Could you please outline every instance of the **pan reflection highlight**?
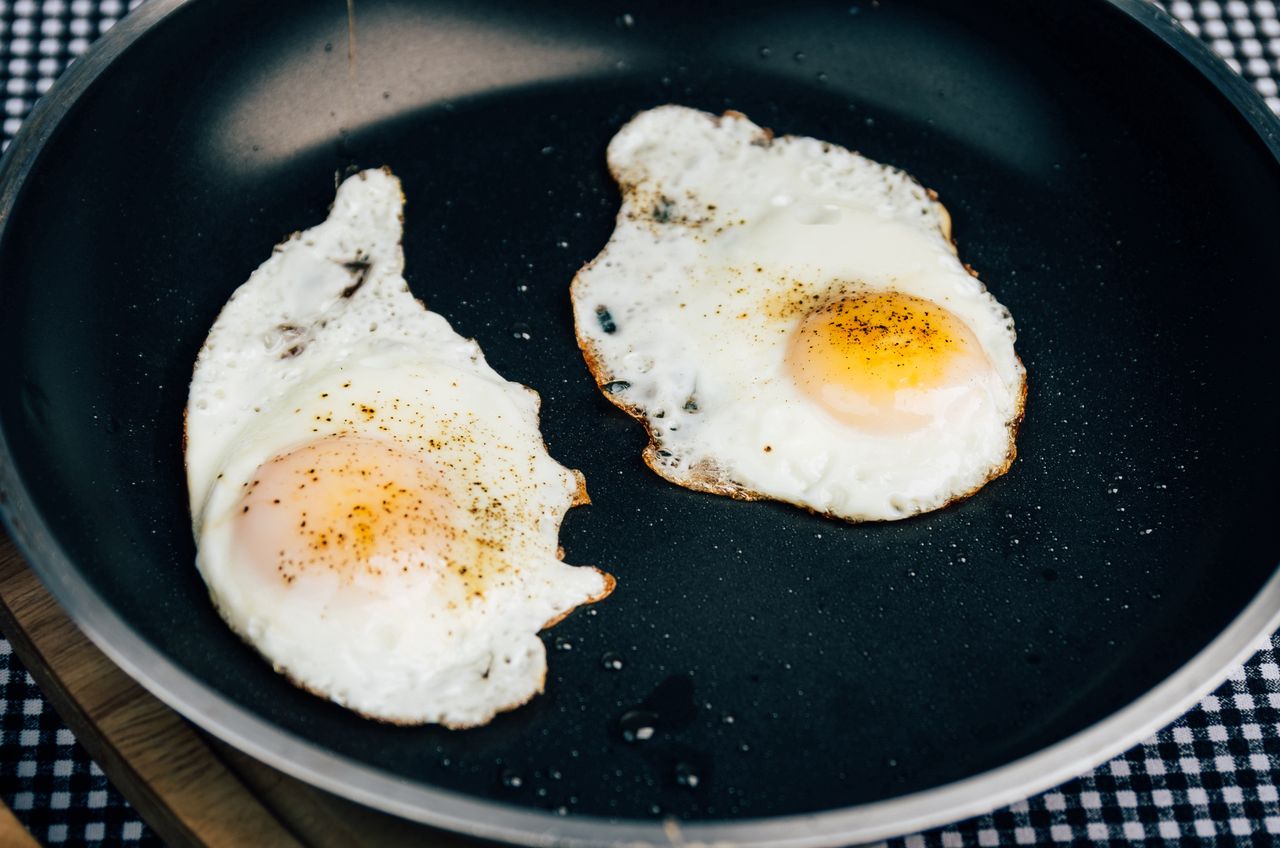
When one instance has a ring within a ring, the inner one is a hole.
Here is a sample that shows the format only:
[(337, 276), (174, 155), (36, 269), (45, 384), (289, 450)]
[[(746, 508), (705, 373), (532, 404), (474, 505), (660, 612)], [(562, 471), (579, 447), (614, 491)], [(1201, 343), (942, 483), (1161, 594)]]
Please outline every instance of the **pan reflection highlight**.
[[(309, 151), (333, 144), (341, 155), (348, 137), (386, 120), (433, 106), (451, 109), (454, 101), (497, 89), (546, 83), (614, 69), (626, 61), (612, 45), (575, 37), (563, 27), (551, 27), (531, 15), (525, 25), (478, 18), (466, 4), (436, 4), (426, 13), (414, 4), (363, 4), (356, 2), (353, 38), (345, 14), (290, 22), (290, 33), (275, 40), (286, 48), (272, 50), (270, 61), (238, 76), (216, 94), (210, 124), (219, 128), (202, 152), (212, 166), (244, 175), (275, 167)], [(349, 55), (349, 40), (359, 47)]]

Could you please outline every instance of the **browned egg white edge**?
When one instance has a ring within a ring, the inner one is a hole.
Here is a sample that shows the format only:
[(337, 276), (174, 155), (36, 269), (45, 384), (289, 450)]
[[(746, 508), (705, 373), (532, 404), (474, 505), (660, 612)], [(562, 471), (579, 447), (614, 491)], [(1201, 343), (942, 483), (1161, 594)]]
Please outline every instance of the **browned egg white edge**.
[[(212, 604), (232, 632), (270, 664), (275, 671), (296, 687), (310, 694), (339, 705), (363, 718), (385, 724), (407, 727), (437, 724), (451, 730), (465, 730), (485, 725), (499, 714), (517, 709), (545, 691), (546, 667), (537, 686), (528, 696), (497, 708), (484, 720), (468, 723), (432, 722), (424, 720), (395, 719), (363, 712), (298, 680), (284, 668), (265, 656), (250, 639), (236, 628), (210, 588), (206, 584)], [(593, 569), (602, 577), (604, 586), (601, 592), (560, 613), (542, 625), (538, 632), (554, 627), (580, 606), (593, 604), (609, 596), (616, 587), (616, 577), (592, 564), (573, 567)], [(591, 504), (583, 473), (577, 469), (570, 469), (576, 484), (576, 489), (569, 508)], [(542, 435), (540, 415), (541, 401), (540, 393), (528, 386), (516, 383), (533, 396), (538, 433), (543, 449), (550, 456), (549, 446)], [(184, 404), (181, 445), (184, 472), (190, 471), (187, 467), (187, 431), (189, 407)], [(273, 254), (286, 244), (297, 239), (303, 234), (296, 230), (273, 248)], [(399, 182), (389, 166), (383, 165), (378, 169)], [(564, 547), (557, 545), (556, 558), (562, 561), (565, 555)], [(562, 515), (556, 524), (557, 538), (564, 519)], [(342, 182), (341, 172), (335, 172), (335, 185)], [(402, 210), (398, 218), (403, 234), (404, 218)], [(415, 301), (425, 310), (427, 306), (423, 300), (415, 297)], [(406, 199), (401, 189), (400, 197), (403, 208)], [(203, 353), (207, 344), (207, 333), (205, 342), (198, 353)], [(193, 512), (193, 505), (188, 503), (189, 512)], [(332, 212), (333, 206), (331, 202), (328, 212)], [(221, 317), (221, 309), (214, 322)], [(194, 362), (191, 375), (194, 380)]]
[[(642, 453), (642, 460), (655, 474), (671, 483), (695, 491), (726, 496), (743, 501), (773, 500), (801, 508), (812, 514), (850, 523), (887, 523), (942, 509), (971, 497), (992, 481), (1007, 472), (1017, 455), (1016, 440), (1025, 412), (1027, 393), (1026, 369), (1015, 351), (1014, 355), (1021, 373), (1020, 390), (1015, 414), (1005, 423), (1009, 434), (1009, 449), (1002, 463), (992, 469), (986, 478), (972, 489), (931, 508), (918, 510), (889, 519), (867, 518), (851, 518), (819, 510), (798, 502), (761, 493), (723, 478), (720, 469), (712, 463), (704, 462), (692, 467), (688, 478), (682, 478), (663, 468), (657, 461), (661, 442), (640, 406), (625, 401), (604, 388), (617, 379), (604, 368), (601, 356), (584, 332), (576, 308), (573, 312), (577, 344), (601, 394), (612, 404), (639, 422), (645, 429), (648, 442)], [(952, 232), (952, 217), (934, 190), (924, 186), (910, 174), (892, 166), (884, 165), (922, 188), (942, 214), (941, 233), (958, 256), (958, 247)], [(628, 208), (637, 191), (635, 184), (625, 182), (616, 170), (610, 166), (610, 173), (623, 196), (614, 229), (627, 221)], [(607, 243), (599, 254), (580, 268), (569, 285), (571, 302), (580, 302), (579, 285), (584, 274), (603, 258), (608, 248)], [(762, 147), (772, 146), (775, 136), (771, 128), (761, 127), (758, 136), (750, 143)], [(723, 118), (750, 120), (746, 115), (736, 110), (726, 110), (722, 116), (703, 113), (718, 126)], [(961, 263), (985, 293), (987, 289), (974, 268), (967, 263)], [(856, 152), (829, 142), (822, 142), (824, 151)], [(784, 134), (783, 139), (803, 138)]]

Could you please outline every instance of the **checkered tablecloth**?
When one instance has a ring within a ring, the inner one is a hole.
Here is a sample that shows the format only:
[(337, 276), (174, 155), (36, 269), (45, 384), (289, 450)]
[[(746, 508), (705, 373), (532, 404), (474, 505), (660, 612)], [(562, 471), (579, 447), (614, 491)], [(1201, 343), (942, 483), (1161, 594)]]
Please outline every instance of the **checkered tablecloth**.
[[(1151, 846), (1218, 844), (1280, 845), (1280, 671), (1275, 652), (1280, 645), (1273, 637), (1215, 693), (1170, 727), (1116, 759), (1049, 792), (960, 824), (892, 841), (895, 848), (1069, 844)], [(120, 796), (50, 708), (0, 636), (0, 796), (39, 840), (48, 845), (159, 845), (159, 840)], [(3, 141), (6, 147), (37, 98), (46, 91), (68, 63), (136, 3), (117, 0), (0, 0), (0, 83), (5, 91)], [(1280, 17), (1272, 0), (1206, 2), (1166, 2), (1165, 7), (1255, 86), (1273, 110), (1280, 114)]]

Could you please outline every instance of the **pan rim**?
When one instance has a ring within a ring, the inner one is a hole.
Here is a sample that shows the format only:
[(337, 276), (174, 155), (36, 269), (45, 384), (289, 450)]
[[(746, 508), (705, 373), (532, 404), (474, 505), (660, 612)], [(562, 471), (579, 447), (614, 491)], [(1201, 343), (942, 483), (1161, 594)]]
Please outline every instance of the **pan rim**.
[[(1224, 680), (1280, 623), (1280, 566), (1236, 618), (1187, 663), (1136, 700), (1084, 730), (1025, 757), (959, 781), (891, 799), (824, 812), (759, 819), (696, 822), (617, 820), (534, 811), (409, 782), (348, 758), (275, 726), (225, 697), (177, 665), (141, 637), (87, 584), (35, 509), (0, 424), (0, 518), (29, 565), (75, 623), (99, 649), (159, 699), (214, 736), (282, 772), (343, 797), (407, 819), (472, 836), (532, 846), (577, 846), (697, 842), (804, 848), (871, 841), (915, 832), (981, 814), (1044, 790), (1091, 769), (1163, 728)], [(4, 235), (24, 184), (46, 145), (80, 96), (137, 40), (191, 0), (151, 0), (126, 16), (75, 62), (33, 110), (0, 163), (0, 241)], [(1234, 108), (1280, 163), (1280, 121), (1247, 82), (1163, 11), (1144, 0), (1100, 0), (1135, 21), (1190, 63)]]

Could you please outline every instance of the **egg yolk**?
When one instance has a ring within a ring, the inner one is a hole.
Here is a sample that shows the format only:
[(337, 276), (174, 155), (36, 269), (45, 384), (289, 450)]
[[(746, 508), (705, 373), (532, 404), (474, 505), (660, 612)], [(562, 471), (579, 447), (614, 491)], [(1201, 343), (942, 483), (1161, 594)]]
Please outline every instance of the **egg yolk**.
[(259, 573), (291, 584), (304, 573), (316, 570), (335, 571), (345, 584), (439, 568), (454, 532), (449, 517), (453, 510), (436, 469), (392, 444), (364, 437), (343, 435), (324, 438), (267, 460), (246, 485), (233, 517), (237, 549)]
[(957, 316), (931, 301), (892, 290), (857, 295), (829, 303), (805, 315), (791, 338), (786, 357), (789, 374), (802, 391), (837, 419), (869, 432), (880, 434), (913, 431), (928, 425), (959, 392), (964, 392), (975, 376), (991, 370), (990, 363), (972, 331)]

